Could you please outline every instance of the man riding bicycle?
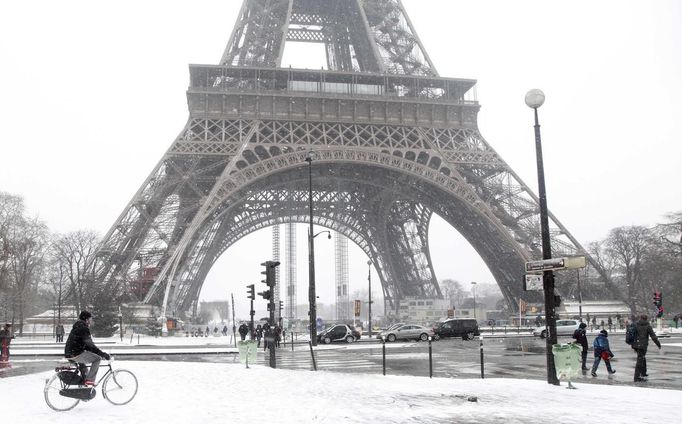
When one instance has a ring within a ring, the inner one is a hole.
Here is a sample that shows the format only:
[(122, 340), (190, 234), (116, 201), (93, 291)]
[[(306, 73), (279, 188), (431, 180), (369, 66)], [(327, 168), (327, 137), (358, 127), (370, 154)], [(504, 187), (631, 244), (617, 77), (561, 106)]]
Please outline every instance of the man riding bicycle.
[(92, 340), (89, 328), (92, 320), (92, 314), (85, 310), (79, 314), (79, 319), (73, 326), (65, 345), (65, 356), (67, 360), (77, 363), (83, 373), (88, 364), (91, 364), (85, 376), (84, 386), (94, 386), (99, 366), (101, 359), (110, 360), (110, 355), (104, 352), (97, 347)]

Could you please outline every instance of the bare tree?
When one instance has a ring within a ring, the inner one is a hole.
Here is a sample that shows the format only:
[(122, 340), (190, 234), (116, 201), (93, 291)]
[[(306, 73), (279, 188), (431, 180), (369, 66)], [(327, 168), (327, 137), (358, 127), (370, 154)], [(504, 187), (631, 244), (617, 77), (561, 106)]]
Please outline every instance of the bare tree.
[(601, 266), (605, 273), (602, 277), (606, 282), (611, 293), (615, 297), (623, 300), (629, 307), (633, 315), (647, 307), (645, 301), (647, 293), (653, 293), (654, 284), (647, 272), (649, 264), (656, 255), (656, 241), (650, 229), (642, 226), (627, 226), (612, 229), (604, 241), (591, 244), (591, 252), (594, 258)]
[(44, 269), (44, 259), (48, 238), (48, 231), (47, 226), (36, 218), (24, 219), (11, 227), (8, 235), (12, 253), (9, 259), (9, 272), (11, 284), (10, 293), (12, 313), (19, 319), (19, 333), (23, 335), (23, 324), (26, 305), (31, 304), (31, 300), (36, 297), (39, 285)]
[(62, 235), (57, 237), (52, 245), (52, 254), (54, 259), (61, 268), (62, 277), (65, 284), (64, 299), (71, 302), (76, 310), (81, 310), (92, 303), (97, 292), (95, 284), (93, 264), (99, 237), (94, 231), (81, 230)]
[(442, 293), (445, 299), (449, 301), (450, 306), (455, 306), (460, 307), (464, 298), (466, 297), (465, 293), (462, 287), (461, 283), (456, 280), (450, 279), (444, 279), (440, 284)]
[(7, 290), (9, 283), (9, 276), (10, 258), (12, 254), (12, 249), (10, 235), (12, 228), (20, 224), (23, 220), (24, 208), (23, 197), (13, 195), (4, 192), (0, 192), (0, 295), (7, 296)]

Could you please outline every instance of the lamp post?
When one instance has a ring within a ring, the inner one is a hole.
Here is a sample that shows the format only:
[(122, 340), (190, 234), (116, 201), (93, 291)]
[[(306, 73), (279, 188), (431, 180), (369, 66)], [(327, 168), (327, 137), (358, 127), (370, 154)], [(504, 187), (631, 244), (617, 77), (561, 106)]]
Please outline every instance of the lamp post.
[(119, 308), (118, 314), (119, 322), (120, 337), (121, 343), (123, 340), (123, 326), (122, 319), (123, 317), (120, 305)]
[(368, 259), (367, 263), (368, 267), (368, 288), (369, 292), (368, 303), (368, 317), (369, 337), (371, 340), (372, 336), (372, 299), (371, 276), (371, 267), (372, 261)]
[(474, 315), (474, 319), (477, 320), (476, 313), (476, 294), (475, 290), (477, 282), (471, 282), (472, 287), (473, 299)]
[[(551, 259), (551, 249), (546, 195), (540, 129), (538, 114), (538, 108), (543, 105), (545, 98), (544, 93), (538, 89), (532, 89), (526, 94), (525, 99), (526, 105), (534, 110), (535, 125), (534, 125), (538, 183), (538, 191), (540, 207), (540, 216), (542, 247), (543, 260)], [(548, 328), (548, 335), (546, 342), (547, 380), (549, 384), (559, 385), (559, 381), (556, 374), (552, 346), (557, 343), (554, 291), (554, 278), (553, 271), (550, 270), (543, 273), (543, 282), (546, 324)]]
[(316, 312), (316, 298), (315, 275), (314, 242), (313, 217), (313, 202), (312, 179), (312, 164), (314, 157), (314, 151), (309, 151), (305, 160), (308, 164), (309, 182), (309, 230), (308, 234), (309, 260), (309, 309), (310, 331), (310, 339), (312, 346), (316, 346), (317, 342), (316, 337), (317, 333), (316, 328), (316, 321), (317, 317)]

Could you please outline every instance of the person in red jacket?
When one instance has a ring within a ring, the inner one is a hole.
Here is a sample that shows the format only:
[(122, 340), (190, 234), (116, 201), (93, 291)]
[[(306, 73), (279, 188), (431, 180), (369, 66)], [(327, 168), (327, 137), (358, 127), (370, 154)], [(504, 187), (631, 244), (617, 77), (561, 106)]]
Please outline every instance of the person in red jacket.
[(101, 359), (110, 360), (110, 356), (98, 348), (92, 340), (89, 328), (92, 321), (92, 314), (84, 310), (79, 314), (79, 319), (73, 326), (65, 345), (65, 355), (66, 359), (79, 364), (79, 368), (83, 371), (87, 364), (91, 364), (85, 376), (84, 386), (94, 386)]

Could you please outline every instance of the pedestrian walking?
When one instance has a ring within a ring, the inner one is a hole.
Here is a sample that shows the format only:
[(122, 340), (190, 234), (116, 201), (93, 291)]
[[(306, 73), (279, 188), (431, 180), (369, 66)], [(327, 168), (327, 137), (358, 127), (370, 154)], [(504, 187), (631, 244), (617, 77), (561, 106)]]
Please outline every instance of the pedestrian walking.
[(612, 329), (613, 321), (611, 316), (608, 316), (607, 323), (608, 327), (608, 331), (612, 331)]
[(9, 364), (10, 350), (10, 343), (14, 336), (11, 328), (11, 324), (6, 323), (0, 331), (0, 362), (4, 364)]
[(653, 329), (648, 320), (648, 315), (642, 314), (636, 325), (636, 333), (635, 340), (632, 346), (637, 353), (637, 357), (634, 377), (634, 381), (637, 382), (647, 381), (648, 373), (647, 374), (646, 355), (649, 341), (649, 337), (656, 344), (659, 350), (661, 349), (661, 345)]
[(249, 331), (248, 326), (247, 327), (246, 323), (242, 322), (239, 327), (238, 331), (240, 335), (242, 341), (244, 341)]
[(261, 325), (259, 324), (258, 324), (255, 330), (255, 335), (257, 342), (257, 346), (259, 349), (261, 342), (261, 340), (263, 336), (263, 329)]
[(227, 336), (228, 329), (229, 328), (225, 325), (222, 330), (222, 332), (223, 336)]
[(210, 329), (208, 325), (205, 330), (205, 337), (208, 337), (210, 333)]
[(56, 342), (58, 343), (63, 342), (63, 339), (65, 332), (64, 326), (60, 323), (57, 324), (55, 332), (56, 336)]
[(607, 369), (609, 375), (617, 372), (611, 367), (610, 360), (614, 356), (610, 349), (609, 343), (607, 338), (608, 334), (607, 330), (603, 329), (595, 339), (593, 343), (594, 353), (595, 358), (591, 373), (592, 377), (597, 377), (596, 371), (598, 367), (601, 360), (603, 359)]
[(269, 343), (273, 343), (273, 337), (269, 323), (266, 322), (263, 326), (264, 344), (264, 351), (267, 350)]
[(597, 324), (597, 322), (596, 317), (593, 317), (592, 320), (592, 324), (591, 329), (594, 330), (596, 328)]
[(278, 325), (276, 325), (275, 328), (275, 345), (278, 349), (280, 346), (282, 332), (282, 328)]
[(588, 342), (586, 334), (586, 330), (587, 324), (582, 322), (579, 326), (579, 328), (574, 331), (573, 338), (577, 341), (574, 343), (580, 344), (582, 348), (581, 356), (582, 358), (582, 370), (587, 371), (588, 369), (586, 365), (587, 356), (588, 352)]

